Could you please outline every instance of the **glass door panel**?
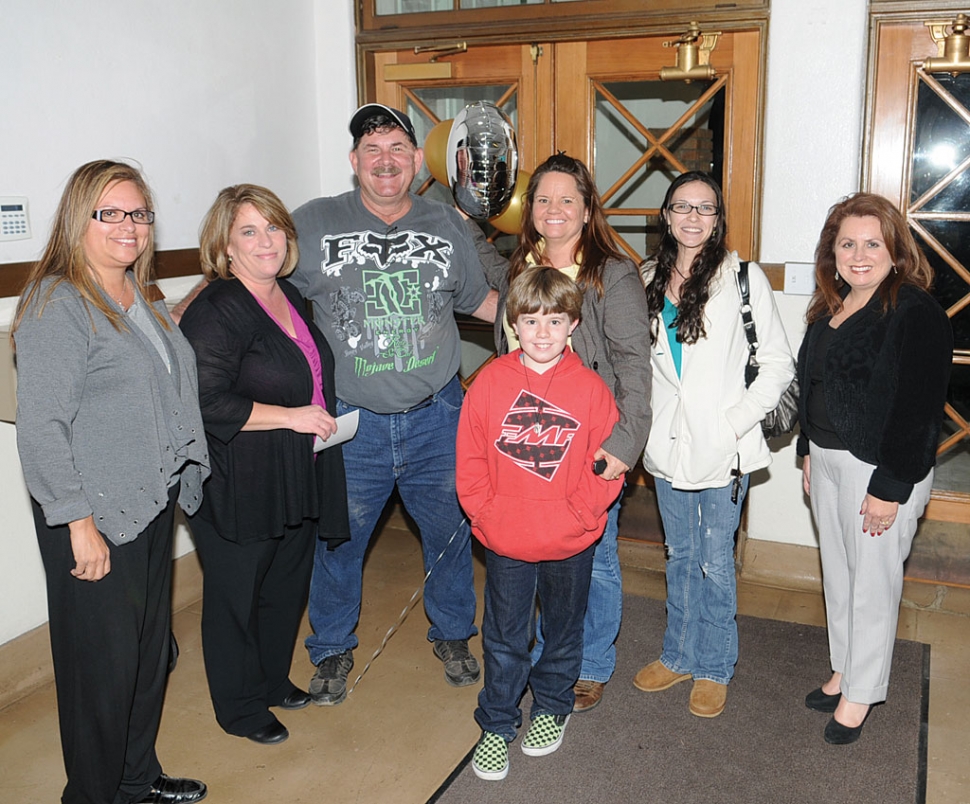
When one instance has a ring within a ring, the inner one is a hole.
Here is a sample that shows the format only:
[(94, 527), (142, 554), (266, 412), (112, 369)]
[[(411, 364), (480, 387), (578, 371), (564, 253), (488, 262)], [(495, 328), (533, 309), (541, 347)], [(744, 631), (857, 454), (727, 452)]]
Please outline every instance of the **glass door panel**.
[(637, 260), (651, 252), (658, 238), (657, 214), (670, 183), (683, 171), (700, 170), (710, 173), (723, 185), (724, 82), (693, 82), (632, 81), (595, 83), (595, 137), (593, 145), (596, 181), (611, 225), (626, 251)]
[(761, 36), (759, 30), (722, 32), (709, 59), (716, 72), (713, 80), (660, 81), (660, 71), (675, 62), (674, 48), (663, 47), (669, 36), (557, 44), (556, 147), (585, 159), (592, 169), (612, 226), (625, 249), (635, 261), (644, 258), (655, 244), (657, 211), (669, 184), (679, 173), (696, 168), (710, 172), (720, 181), (725, 196), (729, 244), (747, 259), (757, 259), (760, 206), (758, 160), (761, 119)]
[[(514, 128), (518, 125), (517, 88), (515, 84), (496, 84), (492, 85), (429, 87), (415, 88), (406, 91), (406, 112), (412, 120), (419, 143), (425, 143), (429, 133), (441, 121), (452, 119), (469, 104), (476, 101), (485, 101), (495, 104), (511, 119)], [(449, 204), (454, 202), (449, 188), (433, 179), (426, 161), (416, 178), (412, 190)]]
[(937, 55), (937, 48), (922, 22), (889, 20), (876, 22), (878, 48), (874, 53), (868, 84), (875, 88), (869, 99), (864, 188), (895, 200), (903, 210), (919, 244), (936, 273), (932, 292), (950, 316), (955, 342), (952, 371), (939, 447), (932, 499), (926, 511), (926, 518), (959, 523), (970, 522), (970, 74), (928, 74), (922, 70), (923, 59)]
[(954, 332), (954, 363), (945, 411), (943, 435), (939, 450), (934, 488), (944, 492), (967, 492), (970, 488), (970, 330), (970, 149), (970, 75), (929, 75), (917, 68), (914, 73), (917, 88), (912, 133), (913, 141), (907, 211), (909, 221), (935, 271), (934, 294), (948, 312)]

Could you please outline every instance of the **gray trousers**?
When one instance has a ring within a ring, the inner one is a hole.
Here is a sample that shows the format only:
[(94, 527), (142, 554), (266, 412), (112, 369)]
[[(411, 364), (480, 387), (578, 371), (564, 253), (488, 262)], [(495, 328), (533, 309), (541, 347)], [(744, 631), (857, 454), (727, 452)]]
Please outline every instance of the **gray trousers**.
[(886, 699), (903, 581), (903, 563), (909, 554), (919, 518), (929, 500), (933, 477), (933, 470), (915, 486), (907, 503), (900, 505), (895, 522), (878, 537), (863, 532), (860, 511), (874, 467), (855, 458), (848, 451), (824, 449), (811, 444), (811, 509), (818, 529), (832, 671), (842, 673), (841, 692), (851, 703), (876, 704)]

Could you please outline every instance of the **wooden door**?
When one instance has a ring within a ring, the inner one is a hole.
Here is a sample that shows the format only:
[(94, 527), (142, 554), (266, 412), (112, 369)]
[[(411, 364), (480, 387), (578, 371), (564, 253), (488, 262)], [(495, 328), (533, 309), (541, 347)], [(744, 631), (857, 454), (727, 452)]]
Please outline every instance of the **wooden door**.
[[(952, 372), (934, 481), (933, 495), (926, 518), (954, 522), (970, 522), (970, 72), (955, 75), (927, 73), (921, 66), (924, 59), (938, 56), (938, 49), (924, 20), (876, 21), (870, 84), (876, 88), (869, 102), (864, 188), (892, 199), (904, 211), (916, 239), (932, 265), (936, 275), (933, 291), (951, 319), (955, 338)], [(927, 22), (940, 15), (927, 15)]]
[[(414, 54), (413, 49), (372, 53), (368, 63), (366, 85), (373, 87), (373, 100), (405, 109), (413, 118), (420, 140), (441, 120), (447, 119), (473, 100), (491, 100), (508, 113), (516, 128), (522, 168), (531, 170), (549, 155), (560, 150), (583, 159), (591, 168), (619, 241), (634, 260), (640, 261), (651, 247), (657, 212), (670, 181), (686, 169), (704, 169), (720, 178), (726, 198), (730, 245), (747, 258), (758, 257), (761, 107), (764, 57), (761, 28), (721, 33), (710, 60), (718, 75), (711, 81), (660, 81), (660, 69), (674, 64), (675, 52), (669, 36), (505, 45), (469, 45), (467, 51), (443, 56), (436, 62), (443, 77), (436, 77), (426, 54)], [(447, 199), (447, 188), (437, 187), (425, 170), (418, 178), (416, 189)]]

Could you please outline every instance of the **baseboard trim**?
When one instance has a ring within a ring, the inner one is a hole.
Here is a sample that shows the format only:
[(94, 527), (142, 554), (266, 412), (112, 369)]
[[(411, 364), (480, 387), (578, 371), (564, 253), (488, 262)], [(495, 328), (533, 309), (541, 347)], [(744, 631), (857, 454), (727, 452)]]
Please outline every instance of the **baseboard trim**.
[[(46, 623), (0, 646), (0, 710), (22, 698), (53, 682), (53, 672), (49, 639), (49, 628)], [(197, 553), (193, 551), (173, 561), (173, 612), (199, 601), (202, 593), (202, 572)]]
[(795, 591), (822, 592), (822, 584), (820, 554), (818, 548), (748, 538), (745, 542), (739, 579), (753, 584)]

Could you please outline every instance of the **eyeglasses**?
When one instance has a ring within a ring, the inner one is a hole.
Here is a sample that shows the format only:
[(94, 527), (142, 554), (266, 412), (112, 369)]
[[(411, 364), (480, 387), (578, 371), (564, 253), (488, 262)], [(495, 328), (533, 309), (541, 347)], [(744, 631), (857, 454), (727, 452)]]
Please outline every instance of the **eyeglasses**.
[(712, 204), (703, 204), (696, 206), (682, 201), (672, 203), (668, 207), (669, 211), (679, 214), (688, 214), (694, 209), (700, 216), (713, 216), (717, 214), (719, 210), (717, 206)]
[(121, 224), (128, 216), (136, 224), (148, 225), (153, 223), (155, 216), (155, 212), (145, 209), (138, 209), (131, 211), (126, 211), (114, 208), (105, 208), (93, 211), (92, 218), (102, 223)]

